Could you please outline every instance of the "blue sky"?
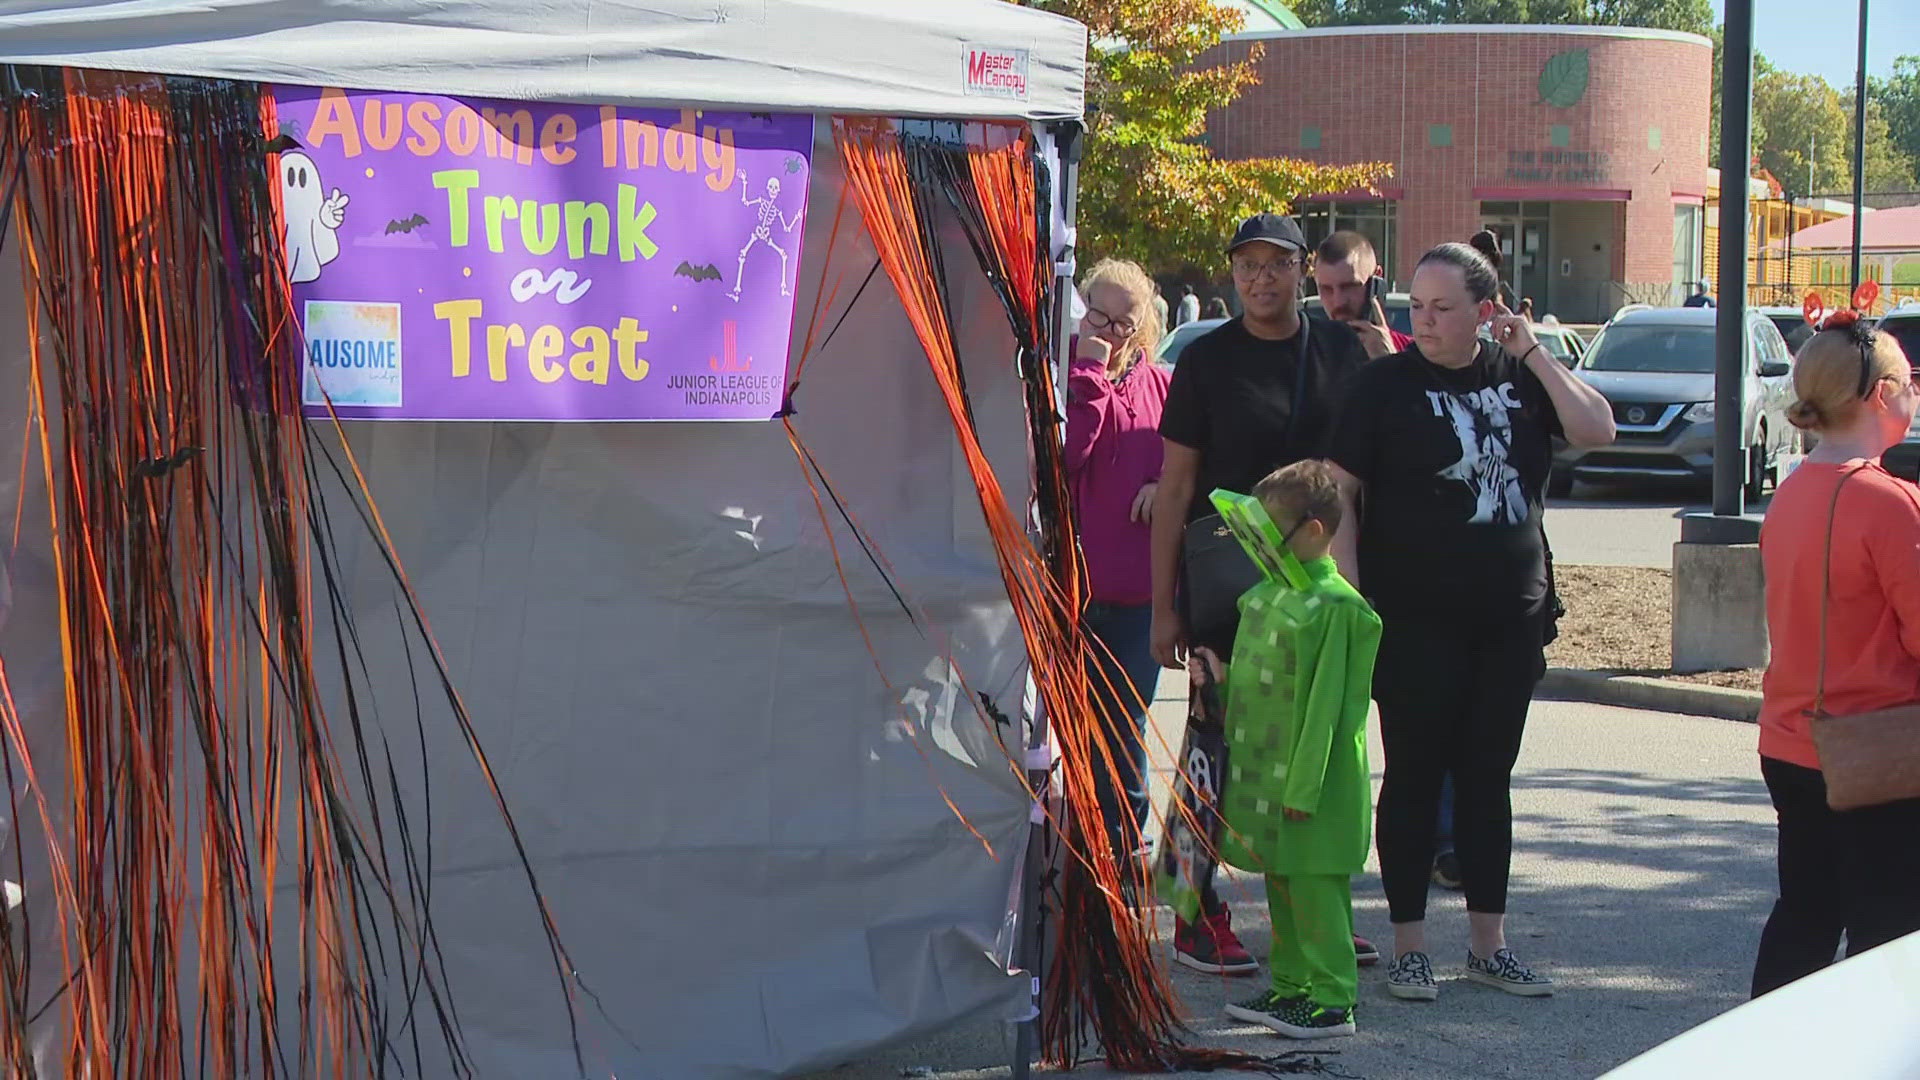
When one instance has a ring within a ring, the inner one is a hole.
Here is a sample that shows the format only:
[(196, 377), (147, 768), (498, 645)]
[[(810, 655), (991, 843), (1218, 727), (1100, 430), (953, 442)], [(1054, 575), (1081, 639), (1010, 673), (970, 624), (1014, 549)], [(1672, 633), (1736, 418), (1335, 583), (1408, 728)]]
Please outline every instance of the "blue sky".
[[(1857, 24), (1858, 0), (1827, 0), (1823, 3), (1810, 3), (1806, 0), (1753, 0), (1755, 48), (1778, 67), (1794, 72), (1819, 75), (1838, 86), (1852, 86), (1857, 62)], [(1915, 32), (1915, 23), (1920, 20), (1920, 0), (1869, 0), (1868, 75), (1889, 75), (1895, 55), (1920, 53), (1920, 33)], [(1723, 20), (1725, 0), (1711, 0), (1717, 22)]]

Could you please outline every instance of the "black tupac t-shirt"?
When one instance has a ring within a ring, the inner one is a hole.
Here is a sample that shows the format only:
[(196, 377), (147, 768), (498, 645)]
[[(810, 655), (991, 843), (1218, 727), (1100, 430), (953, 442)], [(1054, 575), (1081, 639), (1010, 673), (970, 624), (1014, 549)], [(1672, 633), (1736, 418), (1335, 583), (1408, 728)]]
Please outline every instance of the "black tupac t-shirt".
[(1199, 470), (1189, 522), (1217, 513), (1208, 497), (1216, 487), (1245, 494), (1272, 471), (1300, 460), (1323, 455), (1346, 386), (1368, 359), (1355, 333), (1345, 325), (1301, 317), (1302, 329), (1287, 341), (1255, 338), (1237, 318), (1194, 340), (1182, 352), (1171, 381), (1160, 427), (1162, 437), (1200, 452)]
[(1550, 466), (1553, 438), (1562, 434), (1560, 419), (1539, 377), (1499, 346), (1483, 341), (1472, 364), (1456, 371), (1433, 364), (1416, 347), (1369, 363), (1352, 382), (1332, 442), (1331, 458), (1365, 484), (1358, 544), (1360, 588), (1382, 613), (1472, 621), (1518, 617), (1541, 612), (1547, 594), (1542, 493)]

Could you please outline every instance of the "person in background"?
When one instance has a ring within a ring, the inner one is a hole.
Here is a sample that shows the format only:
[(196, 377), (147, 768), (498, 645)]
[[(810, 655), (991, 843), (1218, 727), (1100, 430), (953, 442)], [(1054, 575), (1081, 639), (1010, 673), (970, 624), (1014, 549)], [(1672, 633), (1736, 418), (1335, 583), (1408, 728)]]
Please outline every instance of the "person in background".
[(1537, 321), (1535, 315), (1533, 298), (1529, 297), (1525, 297), (1521, 301), (1520, 307), (1516, 313), (1530, 322)]
[(1709, 287), (1706, 281), (1695, 281), (1692, 287), (1692, 294), (1684, 301), (1683, 306), (1689, 308), (1713, 308), (1715, 304), (1708, 291)]
[[(1208, 497), (1215, 488), (1246, 494), (1275, 469), (1322, 455), (1346, 384), (1367, 360), (1355, 332), (1337, 321), (1304, 319), (1298, 305), (1308, 246), (1295, 220), (1268, 212), (1243, 221), (1226, 250), (1242, 314), (1188, 343), (1174, 372), (1159, 430), (1164, 440), (1164, 463), (1152, 518), (1153, 654), (1164, 668), (1184, 670), (1189, 642), (1180, 586), (1186, 525), (1216, 513)], [(1248, 974), (1258, 969), (1232, 931), (1229, 909), (1210, 891), (1202, 896), (1203, 917), (1197, 923), (1176, 922), (1175, 958), (1186, 966), (1209, 972)], [(1378, 960), (1377, 950), (1363, 940), (1355, 945), (1363, 963)], [(1198, 641), (1220, 655), (1231, 655), (1231, 643)]]
[[(1160, 327), (1160, 337), (1164, 338), (1171, 327), (1169, 317), (1170, 311), (1169, 306), (1164, 296), (1157, 287), (1153, 290), (1152, 299), (1152, 305)], [(1151, 344), (1157, 345), (1157, 341)]]
[(1214, 297), (1208, 303), (1205, 316), (1210, 319), (1226, 319), (1231, 318), (1231, 312), (1224, 298)]
[(1470, 237), (1469, 244), (1485, 258), (1495, 271), (1498, 288), (1494, 300), (1510, 311), (1518, 311), (1522, 306), (1513, 289), (1506, 283), (1503, 268), (1503, 259), (1497, 234), (1490, 229), (1484, 229)]
[(1374, 359), (1406, 349), (1412, 344), (1413, 338), (1390, 328), (1379, 301), (1369, 298), (1367, 282), (1378, 273), (1378, 258), (1369, 240), (1358, 232), (1342, 230), (1331, 233), (1316, 249), (1313, 266), (1314, 284), (1326, 316), (1345, 323), (1355, 331), (1369, 357)]
[[(1456, 794), (1454, 830), (1470, 925), (1466, 978), (1516, 995), (1546, 996), (1553, 986), (1508, 949), (1504, 925), (1512, 845), (1511, 781), (1533, 692), (1545, 670), (1544, 647), (1549, 601), (1542, 499), (1556, 436), (1579, 448), (1604, 446), (1615, 437), (1611, 408), (1598, 392), (1578, 380), (1534, 339), (1530, 325), (1497, 303), (1494, 267), (1471, 246), (1443, 243), (1421, 258), (1411, 284), (1414, 348), (1372, 362), (1351, 382), (1332, 444), (1346, 523), (1335, 538), (1335, 557), (1382, 617), (1384, 629), (1373, 686), (1386, 766), (1378, 802), (1377, 849), (1395, 937), (1387, 990), (1402, 1000), (1434, 1000), (1439, 994), (1426, 943), (1425, 918), (1443, 780), (1452, 775)], [(1478, 328), (1490, 321), (1494, 340), (1479, 339)]]
[(1171, 376), (1149, 360), (1162, 331), (1152, 299), (1158, 293), (1148, 275), (1135, 263), (1108, 258), (1091, 267), (1079, 286), (1086, 309), (1075, 338), (1069, 376), (1064, 458), (1092, 596), (1084, 615), (1085, 627), (1094, 638), (1095, 661), (1089, 677), (1101, 710), (1102, 732), (1114, 768), (1101, 759), (1093, 764), (1098, 796), (1116, 858), (1121, 860), (1125, 881), (1146, 873), (1144, 833), (1149, 811), (1148, 760), (1142, 728), (1161, 670), (1150, 649), (1152, 582), (1150, 564), (1150, 524), (1163, 456), (1158, 430)]
[(1817, 445), (1774, 494), (1760, 537), (1771, 652), (1759, 721), (1760, 767), (1778, 817), (1778, 895), (1761, 937), (1750, 990), (1757, 997), (1832, 964), (1843, 935), (1849, 957), (1920, 930), (1920, 798), (1837, 812), (1830, 809), (1819, 755), (1809, 727), (1824, 673), (1824, 712), (1842, 717), (1920, 700), (1920, 490), (1882, 469), (1881, 455), (1905, 437), (1920, 401), (1911, 362), (1891, 335), (1866, 330), (1852, 311), (1842, 311), (1801, 349), (1794, 363), (1791, 423), (1820, 435)]
[(1182, 298), (1179, 303), (1178, 325), (1183, 325), (1199, 318), (1201, 308), (1199, 299), (1192, 285), (1188, 285), (1184, 287)]

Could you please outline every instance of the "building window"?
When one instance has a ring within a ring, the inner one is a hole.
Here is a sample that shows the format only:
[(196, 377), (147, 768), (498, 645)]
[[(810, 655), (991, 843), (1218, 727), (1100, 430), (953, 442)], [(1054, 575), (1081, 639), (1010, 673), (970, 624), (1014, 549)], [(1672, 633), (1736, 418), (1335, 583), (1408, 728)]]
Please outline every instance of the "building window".
[(1660, 128), (1656, 126), (1650, 126), (1648, 130), (1648, 143), (1649, 149), (1658, 150), (1662, 148), (1662, 132)]
[(1673, 260), (1673, 280), (1677, 302), (1690, 294), (1690, 284), (1704, 278), (1704, 211), (1703, 206), (1677, 203), (1674, 207)]
[(1306, 126), (1301, 129), (1300, 142), (1301, 149), (1316, 150), (1322, 147), (1322, 132), (1319, 126)]
[(1428, 131), (1429, 145), (1433, 147), (1451, 147), (1453, 143), (1453, 135), (1452, 124), (1428, 124)]
[(1550, 126), (1550, 144), (1556, 148), (1568, 148), (1571, 144), (1571, 134), (1569, 125), (1557, 124)]
[(1301, 205), (1297, 213), (1310, 250), (1335, 231), (1346, 230), (1358, 232), (1367, 237), (1374, 248), (1383, 272), (1392, 288), (1395, 284), (1395, 253), (1397, 204), (1390, 200), (1322, 202)]

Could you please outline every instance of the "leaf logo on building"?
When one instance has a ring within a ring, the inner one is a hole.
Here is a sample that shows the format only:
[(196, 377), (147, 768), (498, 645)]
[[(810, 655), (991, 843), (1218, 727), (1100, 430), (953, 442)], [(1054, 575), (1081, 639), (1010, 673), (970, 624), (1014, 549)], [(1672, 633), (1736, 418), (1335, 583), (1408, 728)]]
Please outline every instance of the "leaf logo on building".
[(1589, 50), (1581, 49), (1559, 53), (1549, 59), (1543, 69), (1538, 84), (1541, 102), (1559, 108), (1570, 108), (1580, 101), (1588, 88), (1590, 75)]

